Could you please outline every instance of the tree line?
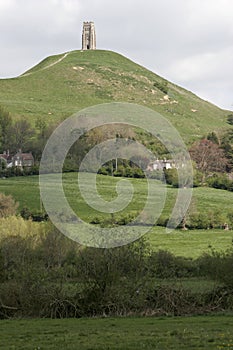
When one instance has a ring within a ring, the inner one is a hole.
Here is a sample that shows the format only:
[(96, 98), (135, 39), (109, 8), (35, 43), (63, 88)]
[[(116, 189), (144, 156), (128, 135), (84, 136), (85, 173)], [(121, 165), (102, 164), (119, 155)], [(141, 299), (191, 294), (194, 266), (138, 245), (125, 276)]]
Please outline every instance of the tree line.
[[(104, 126), (92, 130), (84, 134), (78, 141), (73, 144), (66, 157), (63, 168), (63, 172), (78, 171), (81, 163), (86, 154), (96, 145), (109, 139), (116, 138), (116, 144), (118, 139), (125, 139), (127, 148), (133, 147), (135, 154), (129, 159), (113, 159), (102, 165), (98, 172), (101, 174), (114, 176), (133, 177), (145, 177), (144, 172), (152, 159), (158, 158), (161, 159), (170, 157), (168, 151), (160, 141), (151, 135), (142, 130), (134, 129), (120, 125)], [(190, 154), (193, 161), (194, 169), (194, 186), (200, 186), (205, 185), (217, 188), (231, 190), (233, 189), (233, 183), (231, 179), (227, 174), (231, 173), (233, 165), (233, 130), (230, 129), (219, 136), (215, 132), (211, 132), (200, 140), (195, 141), (189, 149)], [(49, 137), (58, 125), (58, 123), (47, 123), (41, 116), (36, 120), (34, 126), (27, 119), (23, 117), (13, 120), (11, 116), (7, 111), (0, 107), (0, 147), (1, 153), (8, 151), (13, 155), (20, 149), (24, 152), (32, 152), (35, 160), (35, 166), (31, 168), (17, 169), (18, 168), (5, 169), (5, 165), (1, 161), (0, 172), (2, 176), (34, 175), (38, 173), (38, 167), (44, 147)], [(160, 179), (164, 179), (176, 188), (179, 184), (176, 168), (162, 171), (155, 171), (148, 173), (149, 176)], [(135, 141), (139, 142), (147, 148), (152, 154), (151, 160), (143, 154), (139, 148), (135, 150)], [(231, 121), (231, 115), (227, 118)]]

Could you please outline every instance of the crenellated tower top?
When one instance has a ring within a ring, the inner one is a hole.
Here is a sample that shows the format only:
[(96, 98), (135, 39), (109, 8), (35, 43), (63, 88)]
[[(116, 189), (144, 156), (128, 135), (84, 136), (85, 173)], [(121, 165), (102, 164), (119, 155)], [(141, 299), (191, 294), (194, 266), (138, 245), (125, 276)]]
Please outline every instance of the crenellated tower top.
[(82, 50), (95, 50), (96, 48), (96, 36), (94, 22), (83, 22), (82, 41)]

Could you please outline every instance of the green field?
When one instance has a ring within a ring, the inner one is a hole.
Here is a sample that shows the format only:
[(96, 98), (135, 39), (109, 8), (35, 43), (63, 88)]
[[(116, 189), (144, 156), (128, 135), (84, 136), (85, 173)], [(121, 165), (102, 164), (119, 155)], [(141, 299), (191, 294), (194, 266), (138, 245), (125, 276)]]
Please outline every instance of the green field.
[(182, 349), (186, 350), (191, 349), (233, 349), (233, 320), (232, 316), (206, 316), (202, 317), (179, 317), (175, 318), (171, 317), (149, 318), (117, 318), (95, 319), (75, 319), (53, 320), (44, 319), (9, 321), (0, 321), (0, 349), (5, 350), (40, 350), (46, 349), (53, 350), (63, 349), (76, 350), (139, 350), (146, 349), (150, 350), (155, 349), (163, 350)]
[[(207, 251), (214, 249), (219, 251), (228, 249), (232, 246), (233, 230), (225, 231), (221, 229), (211, 230), (191, 230), (185, 231), (177, 230), (168, 232), (162, 227), (154, 227), (148, 232), (147, 236), (154, 250), (162, 249), (169, 250), (175, 254), (190, 257), (197, 257)], [(31, 210), (39, 210), (40, 206), (38, 176), (32, 176), (30, 177), (18, 177), (6, 179), (0, 179), (0, 191), (6, 194), (11, 194), (19, 203), (19, 210), (26, 206)], [(193, 191), (194, 203), (198, 210), (204, 212), (208, 212), (208, 210), (220, 210), (224, 213), (228, 212), (232, 212), (232, 204), (233, 196), (232, 192), (207, 188), (195, 188)], [(66, 195), (73, 208), (82, 219), (89, 221), (96, 217), (99, 213), (88, 206), (81, 197), (78, 191), (77, 180), (77, 174), (73, 173), (64, 174), (63, 183)], [(135, 194), (132, 202), (125, 211), (136, 213), (139, 209), (143, 207), (147, 194), (146, 187), (146, 181), (143, 179), (131, 179), (135, 189)], [(115, 186), (119, 179), (100, 175), (97, 178), (97, 187), (104, 199), (109, 200), (116, 195)], [(169, 215), (174, 204), (177, 190), (168, 186), (167, 191), (167, 201), (162, 215)], [(86, 179), (86, 185), (88, 189), (88, 173)], [(110, 214), (100, 214), (104, 217), (108, 217)], [(54, 185), (54, 191), (57, 186)]]
[(171, 252), (176, 255), (180, 256), (196, 258), (205, 253), (209, 253), (213, 250), (220, 251), (224, 251), (228, 249), (232, 248), (233, 234), (232, 230), (227, 231), (221, 230), (189, 230), (184, 232), (180, 230), (176, 230), (171, 233), (166, 233), (164, 228), (155, 227), (147, 236), (151, 245), (154, 250), (167, 250)]
[[(38, 176), (18, 177), (4, 179), (0, 178), (0, 191), (6, 194), (11, 194), (19, 204), (19, 210), (26, 206), (32, 210), (40, 210), (39, 183)], [(223, 213), (227, 211), (233, 212), (232, 203), (233, 205), (233, 194), (232, 192), (205, 187), (193, 188), (193, 199), (196, 210), (208, 212), (206, 211), (213, 209), (222, 211)], [(63, 187), (69, 202), (76, 212), (87, 221), (89, 216), (93, 216), (97, 213), (93, 209), (86, 205), (80, 195), (78, 188), (78, 173), (65, 173), (63, 176)], [(97, 189), (102, 197), (106, 200), (112, 200), (117, 196), (116, 189), (116, 183), (122, 179), (119, 178), (101, 175), (97, 175)], [(134, 187), (134, 198), (128, 209), (129, 211), (138, 210), (144, 205), (147, 194), (147, 183), (145, 179), (126, 179), (130, 181)], [(178, 190), (167, 185), (167, 197), (163, 214), (169, 214), (175, 203), (177, 191)], [(166, 187), (158, 181), (158, 199), (159, 201), (160, 192)], [(86, 185), (88, 190), (90, 174), (86, 174)], [(55, 182), (52, 186), (56, 189), (56, 185)]]

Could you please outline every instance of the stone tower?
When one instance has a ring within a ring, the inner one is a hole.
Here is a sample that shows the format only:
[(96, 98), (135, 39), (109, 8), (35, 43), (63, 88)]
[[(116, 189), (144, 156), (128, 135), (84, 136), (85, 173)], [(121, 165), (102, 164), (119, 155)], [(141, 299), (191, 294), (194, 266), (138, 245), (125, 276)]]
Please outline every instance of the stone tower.
[(96, 48), (96, 35), (95, 31), (94, 22), (83, 22), (82, 41), (82, 50), (95, 50)]

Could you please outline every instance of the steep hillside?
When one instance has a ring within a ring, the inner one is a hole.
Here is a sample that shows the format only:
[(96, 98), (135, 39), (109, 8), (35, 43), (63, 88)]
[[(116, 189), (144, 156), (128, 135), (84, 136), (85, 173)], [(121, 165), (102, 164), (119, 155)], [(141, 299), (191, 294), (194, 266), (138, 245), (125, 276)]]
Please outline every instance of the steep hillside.
[(0, 80), (0, 104), (8, 110), (14, 118), (18, 116), (27, 116), (33, 123), (39, 115), (49, 121), (64, 119), (82, 108), (101, 103), (115, 101), (137, 103), (153, 109), (159, 112), (169, 119), (172, 123), (177, 128), (188, 143), (210, 131), (219, 131), (227, 127), (227, 112), (199, 98), (190, 92), (163, 79), (145, 68), (114, 52), (98, 50), (94, 51), (75, 51), (47, 58), (18, 78)]

